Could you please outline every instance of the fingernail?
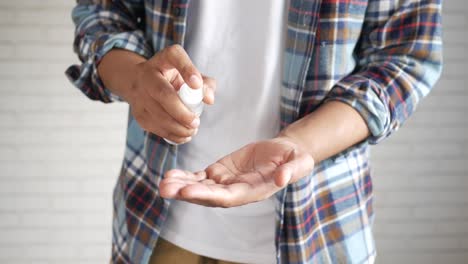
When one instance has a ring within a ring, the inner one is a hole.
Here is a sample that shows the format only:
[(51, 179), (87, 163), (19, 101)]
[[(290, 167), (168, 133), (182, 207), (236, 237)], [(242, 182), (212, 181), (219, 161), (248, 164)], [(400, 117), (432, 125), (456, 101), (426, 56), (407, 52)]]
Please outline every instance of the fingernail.
[(184, 141), (183, 143), (186, 143), (192, 140), (192, 137), (187, 137)]
[(193, 135), (196, 135), (198, 133), (198, 129), (197, 127), (194, 131)]
[(197, 75), (193, 74), (189, 79), (189, 80), (194, 87), (193, 86), (190, 88), (193, 88), (197, 89), (203, 86), (202, 81)]
[(200, 123), (200, 119), (197, 117), (191, 122), (190, 126), (194, 128), (198, 128), (198, 127)]

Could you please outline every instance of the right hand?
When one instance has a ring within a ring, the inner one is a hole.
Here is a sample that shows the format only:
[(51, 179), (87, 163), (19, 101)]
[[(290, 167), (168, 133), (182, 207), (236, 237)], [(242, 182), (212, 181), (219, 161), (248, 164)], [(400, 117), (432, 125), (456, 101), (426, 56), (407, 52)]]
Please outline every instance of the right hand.
[[(214, 104), (214, 91), (216, 87), (216, 83), (214, 79), (208, 77), (202, 76), (193, 64), (185, 50), (179, 45), (174, 45), (166, 48), (157, 53), (150, 59), (134, 64), (130, 69), (131, 74), (129, 75), (130, 81), (128, 86), (122, 96), (129, 104), (134, 117), (141, 127), (145, 130), (176, 143), (184, 143), (190, 141), (192, 136), (196, 134), (201, 120), (183, 104), (178, 95), (177, 92), (184, 82), (193, 88), (204, 88), (204, 97), (203, 101), (208, 104)], [(116, 81), (114, 86), (119, 84)]]

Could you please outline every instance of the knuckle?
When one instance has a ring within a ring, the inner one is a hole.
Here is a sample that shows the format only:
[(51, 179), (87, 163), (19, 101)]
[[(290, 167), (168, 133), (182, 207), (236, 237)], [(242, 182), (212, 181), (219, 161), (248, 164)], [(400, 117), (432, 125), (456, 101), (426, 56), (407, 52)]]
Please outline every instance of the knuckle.
[(195, 118), (195, 115), (193, 115), (184, 111), (181, 111), (175, 114), (175, 119), (182, 124), (182, 125), (187, 126), (191, 124)]
[(196, 117), (196, 115), (194, 114), (188, 114), (184, 119), (185, 126), (187, 126), (191, 127)]
[(180, 134), (180, 136), (185, 137), (189, 137), (193, 135), (195, 130), (196, 129), (183, 129)]
[(169, 133), (168, 134), (166, 137), (168, 139), (178, 144), (184, 143), (184, 138), (173, 135), (175, 134)]
[(150, 59), (150, 61), (154, 62), (155, 63), (159, 63), (162, 58), (166, 55), (164, 54), (168, 51), (166, 49), (162, 49), (164, 50), (161, 50), (155, 53)]
[(195, 71), (195, 70), (193, 66), (190, 62), (186, 61), (184, 62), (183, 63), (182, 68), (180, 70), (183, 76), (184, 75), (191, 75), (193, 71), (194, 73)]
[(179, 44), (174, 44), (172, 45), (167, 47), (166, 49), (169, 54), (174, 56), (180, 54), (183, 50), (182, 46)]

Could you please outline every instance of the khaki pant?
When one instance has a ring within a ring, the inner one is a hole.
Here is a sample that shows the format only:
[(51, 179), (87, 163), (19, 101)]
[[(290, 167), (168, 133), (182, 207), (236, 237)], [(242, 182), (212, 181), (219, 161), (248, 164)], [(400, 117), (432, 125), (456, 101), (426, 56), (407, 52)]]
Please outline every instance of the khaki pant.
[(150, 259), (149, 264), (238, 264), (238, 263), (226, 261), (218, 260), (207, 257), (201, 256), (181, 248), (161, 238), (159, 238), (157, 243), (153, 251), (152, 255)]

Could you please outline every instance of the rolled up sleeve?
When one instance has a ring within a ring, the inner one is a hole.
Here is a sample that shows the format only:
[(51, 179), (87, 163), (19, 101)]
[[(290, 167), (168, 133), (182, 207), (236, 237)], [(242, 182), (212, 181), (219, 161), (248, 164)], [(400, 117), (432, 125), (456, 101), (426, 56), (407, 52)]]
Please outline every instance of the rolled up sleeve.
[(366, 11), (366, 19), (363, 26), (361, 40), (355, 52), (358, 62), (354, 73), (342, 79), (331, 89), (325, 101), (335, 100), (343, 102), (353, 107), (365, 120), (371, 133), (368, 140), (370, 144), (375, 144), (386, 138), (400, 127), (414, 111), (421, 99), (427, 95), (440, 76), (442, 68), (441, 13), (441, 0), (422, 0), (387, 1), (371, 0)]
[(79, 2), (72, 12), (72, 16), (75, 27), (74, 51), (78, 56), (81, 62), (81, 65), (72, 65), (66, 71), (66, 75), (74, 85), (92, 100), (98, 100), (104, 102), (111, 102), (121, 99), (109, 91), (104, 85), (98, 74), (97, 67), (100, 61), (111, 49), (116, 48), (128, 50), (136, 53), (147, 58), (152, 57), (152, 49), (148, 44), (140, 25), (143, 14), (143, 3), (136, 1), (128, 1), (132, 3), (123, 3), (126, 1), (88, 1), (84, 0)]

